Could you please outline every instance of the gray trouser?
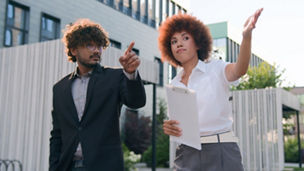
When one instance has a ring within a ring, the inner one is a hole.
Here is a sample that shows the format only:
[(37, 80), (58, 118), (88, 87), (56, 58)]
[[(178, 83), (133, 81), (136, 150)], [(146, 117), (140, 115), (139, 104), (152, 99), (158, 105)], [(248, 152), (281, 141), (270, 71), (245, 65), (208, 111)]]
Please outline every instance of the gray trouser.
[(226, 142), (222, 143), (214, 143), (202, 144), (202, 149), (200, 150), (184, 145), (183, 144), (178, 147), (176, 151), (176, 157), (174, 163), (174, 170), (177, 171), (243, 171), (244, 169), (242, 164), (242, 160), (239, 148), (237, 144), (233, 142)]

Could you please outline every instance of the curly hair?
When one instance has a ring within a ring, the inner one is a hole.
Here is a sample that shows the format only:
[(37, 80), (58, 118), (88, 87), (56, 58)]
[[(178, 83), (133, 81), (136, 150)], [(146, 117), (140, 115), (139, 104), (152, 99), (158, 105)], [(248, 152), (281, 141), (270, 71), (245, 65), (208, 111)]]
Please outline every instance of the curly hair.
[(191, 35), (194, 39), (195, 43), (199, 49), (198, 48), (197, 54), (198, 52), (198, 58), (203, 61), (206, 59), (208, 59), (212, 49), (212, 38), (208, 27), (203, 24), (200, 20), (195, 17), (188, 14), (177, 14), (165, 20), (159, 28), (159, 32), (158, 43), (161, 54), (162, 61), (168, 61), (171, 65), (176, 66), (181, 66), (181, 63), (175, 59), (171, 50), (171, 39), (174, 34), (184, 31)]
[(95, 23), (88, 19), (79, 19), (75, 21), (75, 23), (70, 25), (66, 25), (66, 29), (64, 31), (64, 35), (62, 39), (63, 42), (65, 46), (65, 51), (68, 57), (68, 60), (72, 62), (76, 62), (76, 57), (72, 55), (71, 50), (80, 46), (84, 46), (88, 43), (93, 42), (98, 46), (102, 46), (104, 49), (109, 46), (109, 42), (108, 33), (103, 29), (101, 25)]

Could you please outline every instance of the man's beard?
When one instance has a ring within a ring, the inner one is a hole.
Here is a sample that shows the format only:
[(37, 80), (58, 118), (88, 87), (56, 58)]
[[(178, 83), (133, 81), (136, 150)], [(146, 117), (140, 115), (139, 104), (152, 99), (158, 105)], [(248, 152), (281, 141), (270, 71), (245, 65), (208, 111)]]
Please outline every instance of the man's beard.
[[(83, 58), (78, 58), (78, 62), (82, 65), (88, 68), (93, 68), (97, 66), (100, 61), (92, 64), (90, 63), (88, 63), (83, 60), (81, 59)], [(98, 56), (98, 57), (101, 61), (101, 57), (98, 55), (91, 55), (90, 58), (92, 58)]]

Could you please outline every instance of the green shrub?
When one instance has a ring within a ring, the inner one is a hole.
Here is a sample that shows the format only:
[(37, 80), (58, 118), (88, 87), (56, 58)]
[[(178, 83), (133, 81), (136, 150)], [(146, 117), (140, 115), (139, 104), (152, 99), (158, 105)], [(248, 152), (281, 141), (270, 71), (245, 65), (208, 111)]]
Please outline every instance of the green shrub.
[(123, 153), (124, 161), (124, 170), (127, 171), (132, 171), (136, 170), (135, 165), (136, 163), (140, 161), (141, 155), (137, 155), (132, 151), (129, 150), (125, 144), (122, 144)]
[(143, 154), (143, 152), (147, 150), (147, 149), (151, 143), (151, 133), (152, 135), (151, 121), (150, 117), (141, 116), (139, 117), (137, 113), (137, 111), (127, 110), (126, 109), (125, 116), (125, 123), (124, 128), (122, 132), (123, 137), (123, 141), (128, 148), (130, 150), (136, 153), (137, 154)]
[[(169, 167), (169, 136), (162, 134), (163, 135), (159, 135), (156, 142), (156, 166), (159, 167)], [(152, 165), (152, 146), (151, 146), (144, 152), (142, 160), (146, 163), (148, 167), (151, 167)]]
[[(156, 135), (156, 166), (159, 167), (169, 167), (169, 136), (168, 136), (163, 133), (162, 127), (164, 119), (166, 119), (166, 104), (164, 100), (163, 99), (159, 99), (158, 105), (159, 107), (159, 113), (156, 117), (157, 122)], [(148, 146), (150, 147), (143, 153), (143, 156), (142, 161), (146, 163), (148, 167), (151, 167), (152, 163), (152, 146)]]
[[(295, 138), (289, 138), (288, 140), (287, 138), (287, 142), (286, 140), (284, 144), (285, 162), (297, 162), (299, 161), (298, 152), (298, 140)], [(301, 148), (303, 148), (304, 146), (304, 142), (301, 142)], [(302, 155), (304, 155), (303, 153)]]

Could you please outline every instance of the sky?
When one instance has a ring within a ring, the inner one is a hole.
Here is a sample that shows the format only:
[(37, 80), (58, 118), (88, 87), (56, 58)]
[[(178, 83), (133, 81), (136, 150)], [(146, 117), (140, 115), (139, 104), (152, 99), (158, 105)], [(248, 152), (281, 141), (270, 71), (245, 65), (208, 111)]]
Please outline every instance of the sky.
[(304, 87), (304, 5), (304, 0), (207, 0), (191, 0), (188, 4), (189, 10), (188, 12), (202, 20), (204, 24), (208, 24), (225, 21), (228, 21), (230, 25), (242, 34), (243, 25), (248, 17), (254, 13), (258, 8), (264, 8), (253, 32), (252, 44), (253, 52), (256, 48), (258, 55), (271, 64), (276, 64), (280, 70), (286, 69), (282, 77), (284, 79), (283, 86), (291, 86)]

